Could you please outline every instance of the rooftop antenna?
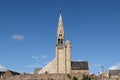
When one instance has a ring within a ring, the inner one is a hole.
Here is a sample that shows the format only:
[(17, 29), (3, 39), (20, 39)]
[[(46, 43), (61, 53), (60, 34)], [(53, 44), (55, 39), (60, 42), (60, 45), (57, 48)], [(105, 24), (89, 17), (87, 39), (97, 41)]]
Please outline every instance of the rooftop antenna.
[(102, 74), (104, 71), (104, 66), (102, 64), (101, 69), (102, 67)]

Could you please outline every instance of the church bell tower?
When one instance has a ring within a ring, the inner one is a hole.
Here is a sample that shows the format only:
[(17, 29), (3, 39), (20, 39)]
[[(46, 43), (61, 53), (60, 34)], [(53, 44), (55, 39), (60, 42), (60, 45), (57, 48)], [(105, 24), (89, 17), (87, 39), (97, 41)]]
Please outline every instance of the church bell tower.
[(57, 66), (57, 73), (71, 73), (71, 46), (70, 41), (67, 40), (65, 44), (64, 39), (64, 28), (62, 18), (61, 12), (60, 14), (58, 24), (57, 36), (56, 51)]
[(64, 37), (64, 30), (62, 18), (61, 12), (60, 14), (58, 24), (57, 36), (56, 47), (56, 57), (48, 64), (38, 72), (38, 74), (42, 74), (47, 72), (48, 73), (71, 73), (71, 43), (68, 39), (65, 43), (64, 40), (65, 42)]

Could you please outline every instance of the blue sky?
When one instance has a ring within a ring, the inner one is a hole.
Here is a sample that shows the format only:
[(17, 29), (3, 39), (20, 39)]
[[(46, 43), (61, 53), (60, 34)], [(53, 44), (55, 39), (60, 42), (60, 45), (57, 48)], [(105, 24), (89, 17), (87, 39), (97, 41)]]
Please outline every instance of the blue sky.
[(105, 66), (104, 67), (104, 70), (108, 70), (109, 68), (114, 69), (120, 69), (120, 4), (119, 6), (120, 1), (118, 0), (68, 0), (70, 1), (64, 0), (1, 0), (0, 3), (0, 67), (3, 71), (4, 68), (22, 72), (28, 72), (30, 73), (34, 71), (34, 68), (38, 68), (43, 67), (50, 61), (55, 57), (55, 46), (56, 42), (57, 28), (58, 20), (60, 12), (60, 8), (62, 10), (62, 14), (64, 26), (65, 34), (65, 40), (69, 39), (72, 43), (72, 60), (85, 60), (89, 61), (90, 67), (90, 72), (93, 73), (97, 73), (102, 70), (101, 69), (101, 65)]

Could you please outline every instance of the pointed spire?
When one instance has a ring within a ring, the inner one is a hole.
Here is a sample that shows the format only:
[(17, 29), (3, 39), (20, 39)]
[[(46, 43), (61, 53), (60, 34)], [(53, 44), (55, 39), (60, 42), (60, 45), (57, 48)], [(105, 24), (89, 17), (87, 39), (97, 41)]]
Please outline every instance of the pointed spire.
[(63, 24), (62, 20), (62, 16), (60, 12), (59, 21), (58, 25), (61, 24)]
[[(62, 17), (61, 13), (60, 13), (58, 25), (58, 34), (61, 33), (64, 35), (64, 31), (63, 24)], [(64, 36), (63, 35), (63, 37), (64, 37)]]
[[(62, 16), (60, 12), (60, 16), (59, 16), (59, 22), (58, 22), (57, 40), (59, 40), (60, 39), (61, 43), (64, 43), (64, 28), (63, 28)], [(57, 42), (58, 42), (58, 41)]]
[(60, 10), (59, 22), (61, 20), (62, 21), (61, 9)]
[(62, 21), (62, 17), (60, 12), (59, 22), (60, 21)]

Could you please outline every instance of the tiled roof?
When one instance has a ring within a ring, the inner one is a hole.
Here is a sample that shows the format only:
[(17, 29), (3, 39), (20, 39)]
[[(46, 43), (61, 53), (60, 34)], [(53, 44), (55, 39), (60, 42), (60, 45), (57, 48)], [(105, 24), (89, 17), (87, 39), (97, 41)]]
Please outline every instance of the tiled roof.
[(73, 61), (72, 60), (71, 65), (72, 70), (89, 70), (88, 61)]

